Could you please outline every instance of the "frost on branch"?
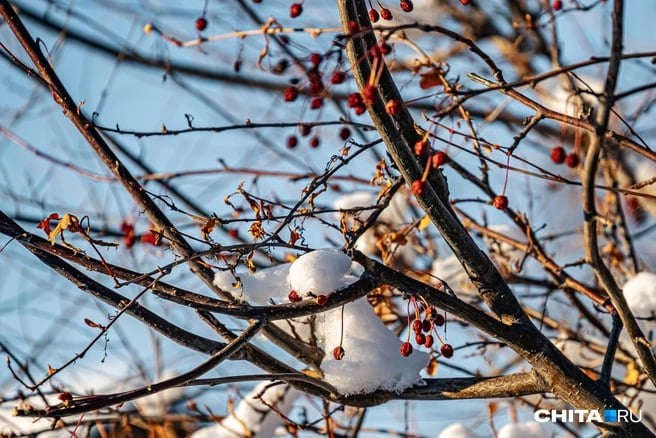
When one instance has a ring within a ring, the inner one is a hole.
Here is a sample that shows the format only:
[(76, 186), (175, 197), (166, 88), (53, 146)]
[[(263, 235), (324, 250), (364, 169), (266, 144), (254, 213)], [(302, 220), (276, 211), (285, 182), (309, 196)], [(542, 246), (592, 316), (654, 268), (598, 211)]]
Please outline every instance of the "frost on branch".
[[(401, 391), (422, 381), (418, 373), (429, 364), (429, 355), (418, 350), (408, 357), (402, 357), (399, 352), (402, 341), (385, 327), (366, 299), (362, 298), (345, 306), (318, 314), (314, 322), (315, 336), (319, 345), (326, 353), (321, 366), (325, 380), (345, 395), (371, 392), (378, 389)], [(234, 287), (235, 280), (229, 272), (217, 273), (214, 284), (227, 290), (231, 290), (256, 303), (265, 304), (270, 299), (279, 302), (285, 301), (291, 289), (303, 297), (334, 292), (354, 282), (358, 278), (350, 273), (358, 269), (344, 253), (334, 249), (322, 249), (305, 254), (292, 263), (261, 270), (254, 274), (240, 274), (242, 289)], [(303, 339), (310, 339), (310, 325), (304, 317), (290, 321)], [(333, 358), (333, 350), (341, 344), (346, 354), (340, 361)], [(284, 329), (289, 326), (286, 321), (277, 324)]]
[(253, 436), (271, 437), (275, 435), (275, 430), (285, 421), (278, 413), (285, 415), (291, 410), (293, 402), (301, 393), (285, 384), (273, 384), (269, 382), (262, 382), (254, 387), (252, 391), (241, 400), (233, 411), (218, 424), (203, 428), (191, 435), (192, 438), (235, 438)]

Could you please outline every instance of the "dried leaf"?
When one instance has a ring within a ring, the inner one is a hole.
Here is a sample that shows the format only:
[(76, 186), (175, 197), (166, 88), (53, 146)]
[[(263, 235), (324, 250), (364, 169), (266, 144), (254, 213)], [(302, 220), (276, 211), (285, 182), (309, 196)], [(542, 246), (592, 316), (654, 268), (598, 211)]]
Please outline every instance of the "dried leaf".
[(421, 89), (426, 89), (442, 85), (439, 71), (432, 71), (432, 72), (421, 74), (421, 78), (419, 84)]
[(418, 226), (418, 228), (420, 231), (426, 229), (431, 223), (431, 222), (430, 218), (426, 215), (421, 220)]
[(77, 217), (73, 215), (67, 213), (60, 219), (55, 229), (50, 232), (48, 237), (51, 245), (55, 245), (56, 237), (60, 234), (65, 230), (70, 229), (70, 231), (75, 232), (79, 231), (79, 221)]
[(634, 362), (630, 362), (627, 367), (627, 370), (625, 375), (624, 382), (628, 385), (633, 386), (637, 385), (640, 381), (640, 370), (636, 366)]
[(430, 361), (426, 369), (426, 371), (429, 376), (435, 376), (437, 372), (438, 367), (438, 363), (435, 357), (431, 357)]
[(215, 218), (211, 218), (205, 222), (201, 227), (201, 234), (203, 239), (208, 240), (209, 238), (210, 233), (213, 231), (216, 226), (216, 220)]
[(87, 318), (84, 318), (84, 321), (86, 325), (92, 328), (97, 328), (102, 329), (103, 327), (102, 325), (95, 322)]

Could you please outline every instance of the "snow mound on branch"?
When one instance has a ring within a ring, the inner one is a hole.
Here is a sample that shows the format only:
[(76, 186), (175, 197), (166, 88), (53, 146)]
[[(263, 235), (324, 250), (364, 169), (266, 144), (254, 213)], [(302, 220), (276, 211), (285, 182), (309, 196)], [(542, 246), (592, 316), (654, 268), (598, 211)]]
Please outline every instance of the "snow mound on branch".
[[(422, 381), (418, 373), (428, 365), (429, 357), (427, 353), (415, 350), (409, 357), (401, 357), (400, 352), (401, 340), (388, 329), (384, 325), (365, 298), (345, 305), (342, 319), (341, 308), (326, 312), (321, 341), (328, 353), (321, 366), (326, 380), (344, 394), (368, 393), (380, 389), (399, 392)], [(346, 355), (339, 361), (332, 356), (332, 350), (340, 344), (342, 321), (344, 329), (342, 345)]]
[(442, 430), (438, 438), (475, 438), (474, 434), (464, 425), (459, 423), (455, 423), (448, 426)]
[[(66, 438), (71, 436), (71, 432), (65, 429), (59, 430), (49, 431), (53, 421), (49, 419), (36, 419), (29, 417), (19, 417), (13, 416), (13, 409), (0, 408), (0, 436), (26, 436), (43, 431), (47, 431), (39, 434), (38, 437), (51, 438)], [(72, 418), (66, 418), (72, 421), (76, 420)]]
[(545, 438), (545, 433), (539, 423), (535, 422), (528, 422), (524, 423), (511, 423), (507, 424), (500, 429), (496, 438)]
[(277, 427), (283, 424), (284, 420), (280, 415), (268, 406), (273, 406), (275, 410), (285, 415), (291, 410), (294, 401), (301, 393), (285, 384), (272, 385), (269, 381), (256, 385), (251, 392), (242, 399), (234, 410), (218, 424), (200, 429), (192, 434), (190, 438), (239, 438), (247, 436), (273, 437)]
[[(656, 163), (652, 161), (644, 159), (640, 163), (635, 170), (635, 175), (636, 183), (644, 182), (656, 176)], [(656, 200), (644, 197), (638, 197), (638, 200), (641, 206), (653, 216), (656, 217)], [(638, 190), (648, 195), (656, 196), (656, 183), (653, 183)]]
[[(624, 284), (623, 292), (628, 305), (637, 318), (651, 318), (656, 317), (656, 274), (648, 272), (640, 272)], [(642, 329), (647, 333), (656, 328), (656, 321), (652, 320), (648, 321), (639, 319), (638, 322)]]
[[(321, 366), (325, 380), (345, 395), (372, 392), (379, 389), (399, 392), (422, 381), (419, 372), (429, 364), (428, 353), (417, 351), (405, 358), (400, 355), (401, 340), (386, 327), (375, 313), (365, 297), (344, 306), (318, 314), (313, 323), (318, 344), (326, 353)], [(217, 272), (214, 282), (218, 287), (240, 294), (247, 300), (266, 305), (272, 298), (286, 299), (291, 288), (306, 297), (311, 292), (315, 294), (329, 294), (347, 286), (358, 279), (350, 273), (362, 269), (359, 265), (353, 264), (350, 258), (340, 251), (333, 249), (321, 249), (302, 255), (292, 263), (261, 270), (253, 274), (239, 274), (242, 288), (231, 286), (236, 281), (229, 272)], [(310, 339), (308, 317), (278, 322), (278, 326), (292, 333), (288, 322), (294, 326), (294, 331), (304, 340)], [(341, 344), (346, 353), (342, 360), (335, 360), (333, 350)]]
[(300, 294), (306, 294), (312, 292), (317, 295), (330, 293), (342, 288), (347, 285), (344, 280), (346, 274), (350, 272), (351, 264), (351, 259), (342, 252), (336, 249), (323, 249), (308, 253), (299, 257), (289, 268), (289, 283), (292, 289), (296, 290)]
[(288, 279), (290, 264), (282, 264), (274, 267), (259, 270), (252, 274), (239, 274), (239, 279), (241, 282), (241, 287), (234, 287), (236, 280), (232, 273), (227, 271), (220, 271), (215, 274), (214, 284), (223, 290), (231, 292), (236, 295), (241, 294), (247, 300), (259, 305), (263, 305), (268, 304), (271, 298), (287, 296), (290, 290)]

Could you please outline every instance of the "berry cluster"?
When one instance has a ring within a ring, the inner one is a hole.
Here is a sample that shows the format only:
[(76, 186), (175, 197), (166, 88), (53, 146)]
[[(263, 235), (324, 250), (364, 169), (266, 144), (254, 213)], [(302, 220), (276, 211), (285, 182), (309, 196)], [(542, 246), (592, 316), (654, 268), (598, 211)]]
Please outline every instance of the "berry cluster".
[(576, 168), (580, 163), (580, 159), (577, 153), (575, 152), (568, 154), (562, 146), (558, 146), (551, 149), (550, 155), (551, 159), (555, 164), (561, 164), (565, 163), (568, 167), (572, 168)]
[[(328, 302), (328, 296), (323, 294), (316, 295), (311, 292), (308, 292), (307, 295), (314, 298), (317, 304), (323, 306)], [(302, 296), (295, 290), (291, 290), (288, 295), (288, 298), (291, 303), (299, 302), (303, 300)]]
[[(408, 324), (409, 328), (407, 341), (401, 344), (400, 350), (400, 354), (405, 357), (409, 356), (413, 351), (413, 346), (411, 342), (411, 333), (413, 333), (416, 346), (430, 349), (433, 347), (436, 337), (440, 344), (440, 352), (444, 357), (449, 358), (453, 356), (453, 349), (450, 344), (443, 342), (437, 330), (438, 327), (445, 326), (446, 320), (444, 316), (438, 313), (435, 308), (425, 303), (419, 304), (414, 296), (409, 300), (408, 307)], [(411, 314), (410, 309), (410, 304), (414, 305), (414, 320), (410, 321)]]
[(435, 151), (431, 146), (429, 140), (429, 134), (427, 131), (424, 136), (416, 142), (413, 148), (415, 155), (421, 158), (427, 157), (426, 166), (421, 179), (418, 179), (412, 182), (411, 187), (411, 192), (416, 196), (422, 195), (426, 188), (426, 180), (431, 169), (437, 169), (441, 167), (449, 161), (449, 157), (447, 153), (443, 151)]

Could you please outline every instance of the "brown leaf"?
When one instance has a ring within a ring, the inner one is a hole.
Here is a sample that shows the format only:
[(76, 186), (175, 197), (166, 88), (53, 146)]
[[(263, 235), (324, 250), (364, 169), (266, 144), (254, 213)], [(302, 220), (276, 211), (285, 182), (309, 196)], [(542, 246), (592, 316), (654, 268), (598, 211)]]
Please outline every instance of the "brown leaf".
[(216, 226), (216, 219), (214, 218), (209, 218), (201, 227), (201, 233), (202, 237), (204, 240), (208, 240), (209, 238), (210, 233), (213, 231)]
[(440, 76), (440, 73), (436, 71), (432, 71), (432, 72), (421, 74), (421, 78), (419, 84), (421, 89), (426, 89), (438, 86), (442, 84)]

